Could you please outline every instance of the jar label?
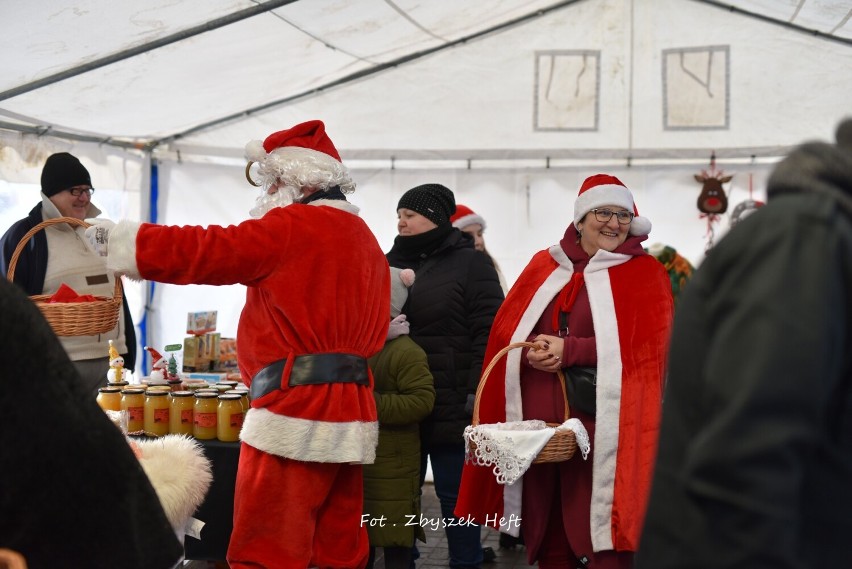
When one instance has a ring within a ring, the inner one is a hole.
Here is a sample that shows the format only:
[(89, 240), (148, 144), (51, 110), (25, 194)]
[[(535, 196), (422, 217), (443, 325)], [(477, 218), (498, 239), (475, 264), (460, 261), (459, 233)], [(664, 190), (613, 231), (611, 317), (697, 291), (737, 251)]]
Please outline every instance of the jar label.
[(144, 415), (144, 407), (140, 406), (141, 407), (128, 407), (127, 409), (128, 421), (143, 421)]
[(167, 424), (169, 423), (169, 408), (164, 408), (160, 409), (154, 409), (154, 424), (160, 423)]
[(193, 424), (193, 409), (185, 409), (180, 411), (180, 420), (181, 424)]
[(244, 418), (244, 414), (241, 412), (237, 413), (230, 414), (230, 427), (241, 428), (243, 423)]
[(197, 426), (207, 428), (216, 427), (217, 421), (217, 413), (194, 413), (194, 424)]

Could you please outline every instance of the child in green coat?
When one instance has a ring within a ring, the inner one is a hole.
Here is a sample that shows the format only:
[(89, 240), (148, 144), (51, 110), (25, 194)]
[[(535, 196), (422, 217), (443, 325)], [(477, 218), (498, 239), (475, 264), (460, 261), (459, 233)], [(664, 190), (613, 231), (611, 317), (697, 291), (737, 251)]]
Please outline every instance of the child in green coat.
[(408, 323), (401, 311), (414, 280), (414, 272), (410, 269), (391, 268), (391, 322), (386, 343), (382, 351), (368, 360), (375, 379), (374, 391), (379, 423), (379, 440), (374, 464), (364, 466), (364, 514), (361, 522), (367, 526), (370, 544), (370, 556), (366, 568), (373, 569), (376, 547), (383, 547), (385, 569), (409, 569), (415, 537), (425, 542), (425, 533), (419, 521), (421, 511), (420, 494), (420, 447), (419, 424), (431, 411), (434, 405), (435, 391), (425, 352), (408, 337)]

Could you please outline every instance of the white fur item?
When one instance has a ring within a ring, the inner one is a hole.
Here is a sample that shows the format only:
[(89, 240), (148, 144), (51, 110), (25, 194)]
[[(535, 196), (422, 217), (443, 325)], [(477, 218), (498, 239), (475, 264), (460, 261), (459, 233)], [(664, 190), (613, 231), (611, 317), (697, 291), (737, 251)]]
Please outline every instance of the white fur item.
[(134, 280), (141, 280), (136, 261), (136, 237), (141, 226), (139, 222), (124, 220), (116, 224), (110, 233), (107, 254), (107, 267), (117, 273), (125, 275)]
[(205, 456), (202, 446), (192, 438), (182, 435), (168, 435), (155, 439), (133, 441), (139, 450), (139, 461), (153, 486), (169, 521), (174, 529), (181, 535), (188, 520), (202, 503), (212, 483), (211, 463)]

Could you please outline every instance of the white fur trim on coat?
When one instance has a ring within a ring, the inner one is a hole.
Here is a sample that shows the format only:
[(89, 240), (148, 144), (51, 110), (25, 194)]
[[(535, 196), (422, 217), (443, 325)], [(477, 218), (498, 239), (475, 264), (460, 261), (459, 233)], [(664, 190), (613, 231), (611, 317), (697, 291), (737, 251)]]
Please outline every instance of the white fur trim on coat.
[(110, 231), (107, 254), (107, 268), (136, 280), (141, 280), (136, 260), (136, 237), (142, 223), (124, 220), (117, 223)]
[(306, 462), (372, 464), (375, 460), (376, 446), (378, 442), (378, 422), (324, 422), (278, 415), (266, 409), (253, 409), (247, 412), (240, 436), (242, 441), (264, 452), (278, 456)]
[(175, 531), (181, 536), (187, 522), (203, 501), (212, 482), (211, 465), (199, 443), (189, 437), (181, 435), (167, 435), (156, 439), (133, 441), (140, 452), (139, 461), (155, 490), (168, 519)]

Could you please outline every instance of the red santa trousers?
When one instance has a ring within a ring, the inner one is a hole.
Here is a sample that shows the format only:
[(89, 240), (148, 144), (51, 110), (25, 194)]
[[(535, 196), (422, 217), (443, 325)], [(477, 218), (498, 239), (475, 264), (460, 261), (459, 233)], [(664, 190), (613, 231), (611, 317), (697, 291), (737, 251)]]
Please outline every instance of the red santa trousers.
[(259, 567), (289, 569), (316, 567), (323, 569), (364, 569), (369, 553), (367, 529), (361, 523), (363, 503), (362, 465), (295, 461), (269, 454), (242, 443), (235, 492), (234, 526), (227, 557), (231, 568)]

